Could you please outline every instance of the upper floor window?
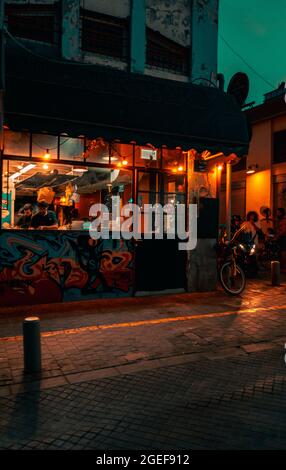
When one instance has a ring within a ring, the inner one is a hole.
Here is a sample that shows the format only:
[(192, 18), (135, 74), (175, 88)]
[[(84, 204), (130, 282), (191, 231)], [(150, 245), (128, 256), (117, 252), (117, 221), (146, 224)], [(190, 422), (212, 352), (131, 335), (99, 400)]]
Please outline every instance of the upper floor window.
[(58, 9), (56, 5), (50, 5), (28, 4), (22, 5), (8, 4), (5, 10), (7, 23), (9, 32), (17, 37), (35, 40), (47, 43), (54, 44), (58, 42)]
[(282, 130), (284, 131), (275, 132), (273, 135), (273, 163), (279, 163), (286, 162), (286, 130)]
[(128, 33), (129, 27), (127, 19), (119, 18), (103, 14), (96, 13), (86, 10), (81, 10), (82, 26), (82, 50), (123, 60), (127, 59), (128, 51)]
[(183, 46), (178, 43), (171, 40), (159, 33), (147, 27), (147, 55), (146, 60), (147, 64), (164, 70), (173, 72), (184, 75), (189, 75), (190, 58), (190, 48)]

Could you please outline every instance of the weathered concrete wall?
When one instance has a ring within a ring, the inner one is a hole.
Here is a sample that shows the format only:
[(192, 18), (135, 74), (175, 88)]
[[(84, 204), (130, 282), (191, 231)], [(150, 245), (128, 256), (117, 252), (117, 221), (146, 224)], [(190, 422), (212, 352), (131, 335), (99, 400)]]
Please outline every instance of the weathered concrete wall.
[(202, 77), (210, 80), (212, 75), (217, 73), (217, 54), (218, 32), (218, 0), (193, 0), (192, 23), (191, 32), (192, 30), (192, 68), (191, 79), (193, 80)]
[(217, 284), (217, 259), (216, 252), (214, 248), (216, 241), (215, 239), (198, 239), (197, 246), (194, 250), (188, 252), (187, 271), (187, 288), (188, 292), (203, 291), (212, 291), (216, 290)]
[(80, 0), (62, 0), (62, 36), (61, 40), (62, 56), (67, 59), (76, 60), (80, 58), (80, 50), (81, 46), (80, 41)]
[(158, 32), (172, 40), (184, 46), (189, 46), (191, 38), (191, 4), (190, 0), (146, 0), (146, 23), (148, 27)]
[(138, 73), (144, 73), (145, 65), (146, 38), (145, 15), (145, 9), (146, 7), (145, 0), (132, 0), (131, 11), (131, 25), (130, 62), (130, 68), (131, 72)]

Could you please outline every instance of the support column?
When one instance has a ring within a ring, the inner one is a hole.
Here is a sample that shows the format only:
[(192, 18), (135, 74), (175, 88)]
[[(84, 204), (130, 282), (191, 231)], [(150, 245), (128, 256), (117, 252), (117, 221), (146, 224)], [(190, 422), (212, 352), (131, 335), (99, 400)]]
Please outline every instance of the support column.
[(61, 45), (61, 49), (62, 57), (69, 60), (79, 60), (81, 55), (80, 32), (80, 0), (62, 0), (62, 28)]
[(231, 196), (232, 176), (232, 169), (231, 162), (227, 162), (226, 165), (226, 228), (227, 240), (231, 240), (231, 215), (232, 211), (231, 206)]
[(191, 29), (192, 33), (191, 48), (191, 62), (190, 81), (201, 77), (210, 80), (217, 72), (217, 61), (218, 39), (218, 0), (208, 0), (206, 3), (199, 0), (192, 0), (192, 25)]
[(145, 67), (146, 45), (146, 11), (145, 0), (131, 0), (131, 18), (130, 59), (130, 71), (134, 73), (144, 73)]

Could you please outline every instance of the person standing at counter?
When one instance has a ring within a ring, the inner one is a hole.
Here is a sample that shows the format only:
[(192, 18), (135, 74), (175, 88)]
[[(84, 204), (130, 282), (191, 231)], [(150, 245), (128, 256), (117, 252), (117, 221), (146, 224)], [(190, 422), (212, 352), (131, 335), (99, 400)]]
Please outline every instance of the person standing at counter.
[(31, 204), (28, 203), (24, 205), (23, 209), (23, 213), (16, 224), (16, 228), (21, 229), (26, 229), (30, 228), (32, 218), (33, 214), (32, 212), (33, 208)]
[(49, 204), (45, 201), (39, 201), (38, 204), (38, 212), (34, 215), (33, 216), (31, 220), (31, 228), (39, 230), (43, 230), (46, 229), (50, 230), (54, 230), (58, 229), (58, 223), (56, 215), (54, 211), (48, 210)]

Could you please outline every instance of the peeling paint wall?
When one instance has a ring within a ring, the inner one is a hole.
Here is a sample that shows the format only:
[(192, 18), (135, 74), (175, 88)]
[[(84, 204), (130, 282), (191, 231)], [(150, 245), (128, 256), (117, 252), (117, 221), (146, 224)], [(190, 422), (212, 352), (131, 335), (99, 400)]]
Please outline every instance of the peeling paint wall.
[(192, 23), (192, 71), (191, 78), (192, 80), (197, 79), (200, 77), (210, 80), (212, 75), (217, 73), (217, 55), (218, 33), (218, 0), (193, 0)]
[(61, 42), (62, 52), (62, 56), (67, 59), (72, 60), (76, 60), (80, 58), (80, 50), (81, 46), (80, 41), (80, 31), (79, 27), (80, 21), (80, 5), (79, 0), (62, 0), (62, 38)]
[(191, 0), (146, 0), (146, 25), (150, 28), (159, 32), (166, 37), (184, 46), (189, 46), (191, 37)]
[[(160, 77), (182, 81), (195, 80), (199, 83), (200, 78), (211, 80), (216, 74), (217, 70), (218, 5), (218, 0), (59, 0), (62, 10), (62, 33), (61, 50), (63, 57), (73, 60), (81, 60), (91, 63), (128, 70), (137, 73), (146, 73)], [(131, 21), (130, 28), (130, 60), (119, 60), (92, 53), (82, 52), (81, 43), (80, 7), (96, 12), (122, 18), (130, 17)], [(191, 46), (191, 69), (189, 74), (182, 75), (158, 68), (145, 65), (146, 41), (145, 26), (146, 26), (185, 47)], [(59, 3), (54, 0), (6, 0), (7, 3), (24, 4), (50, 4)]]
[(121, 18), (127, 18), (130, 14), (130, 0), (81, 0), (81, 7), (88, 10), (109, 15)]

